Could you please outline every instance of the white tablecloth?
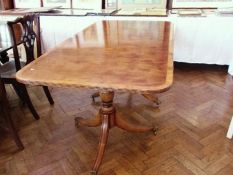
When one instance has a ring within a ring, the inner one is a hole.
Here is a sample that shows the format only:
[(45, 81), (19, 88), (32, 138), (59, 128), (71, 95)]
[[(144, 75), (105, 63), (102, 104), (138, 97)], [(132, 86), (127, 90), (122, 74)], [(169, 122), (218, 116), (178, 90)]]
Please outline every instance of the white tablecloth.
[(233, 65), (233, 17), (205, 17), (193, 18), (181, 17), (176, 19), (175, 26), (175, 31), (174, 56), (174, 60), (176, 61), (192, 63), (205, 63), (210, 64), (229, 65)]

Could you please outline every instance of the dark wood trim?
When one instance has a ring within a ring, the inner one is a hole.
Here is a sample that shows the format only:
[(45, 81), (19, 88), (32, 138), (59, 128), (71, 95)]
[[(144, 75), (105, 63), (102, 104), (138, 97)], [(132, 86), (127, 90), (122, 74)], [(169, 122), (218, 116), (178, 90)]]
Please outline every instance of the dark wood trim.
[(173, 0), (167, 0), (167, 4), (166, 7), (169, 11), (170, 9), (171, 11), (172, 7)]
[(0, 0), (2, 5), (2, 10), (14, 9), (12, 8), (14, 8), (14, 5), (13, 0)]
[(105, 0), (102, 0), (102, 9), (105, 9)]

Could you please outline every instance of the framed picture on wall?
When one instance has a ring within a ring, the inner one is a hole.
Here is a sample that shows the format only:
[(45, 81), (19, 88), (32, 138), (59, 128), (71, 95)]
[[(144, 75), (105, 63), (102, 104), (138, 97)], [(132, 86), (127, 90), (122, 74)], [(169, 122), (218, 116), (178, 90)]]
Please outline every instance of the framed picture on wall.
[(72, 6), (73, 8), (84, 9), (88, 9), (101, 11), (102, 7), (102, 0), (73, 0), (73, 6)]
[(151, 8), (162, 9), (166, 9), (167, 0), (118, 0), (118, 9), (122, 8), (124, 9), (129, 8), (127, 9), (132, 8), (130, 9), (135, 8)]
[(58, 6), (62, 8), (71, 8), (71, 0), (43, 0), (43, 6), (46, 7), (57, 7)]
[(117, 0), (105, 0), (105, 9), (117, 9)]
[(172, 4), (172, 8), (210, 8), (227, 7), (233, 7), (233, 0), (207, 0), (209, 1), (205, 0), (173, 0)]
[(41, 1), (39, 0), (14, 0), (14, 4), (15, 8), (36, 8), (41, 7)]

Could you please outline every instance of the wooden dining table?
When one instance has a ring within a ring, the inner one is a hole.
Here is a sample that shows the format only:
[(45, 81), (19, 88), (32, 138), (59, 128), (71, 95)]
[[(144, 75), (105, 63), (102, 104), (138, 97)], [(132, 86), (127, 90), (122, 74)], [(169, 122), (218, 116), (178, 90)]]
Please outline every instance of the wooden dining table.
[(25, 84), (36, 85), (41, 85), (57, 87), (70, 87), (98, 89), (102, 104), (98, 113), (95, 117), (84, 119), (79, 117), (75, 119), (76, 126), (82, 125), (92, 127), (102, 126), (97, 155), (92, 169), (90, 174), (97, 174), (103, 158), (105, 147), (107, 143), (109, 130), (114, 127), (118, 127), (127, 131), (136, 132), (157, 131), (155, 126), (146, 126), (139, 124), (133, 124), (124, 119), (128, 116), (122, 116), (116, 110), (113, 103), (114, 95), (114, 91), (123, 91), (142, 94), (159, 93), (167, 91), (173, 82), (173, 32), (171, 23), (162, 21), (113, 21), (100, 21), (92, 25), (63, 42), (20, 70), (16, 75), (18, 81)]

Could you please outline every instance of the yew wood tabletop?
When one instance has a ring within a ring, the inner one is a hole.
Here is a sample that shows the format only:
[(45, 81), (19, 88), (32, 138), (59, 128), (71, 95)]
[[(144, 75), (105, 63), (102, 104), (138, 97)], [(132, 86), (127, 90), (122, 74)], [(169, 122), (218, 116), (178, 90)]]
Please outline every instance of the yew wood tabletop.
[(96, 88), (100, 90), (100, 94), (102, 105), (99, 112), (96, 117), (88, 119), (76, 118), (76, 126), (84, 125), (91, 127), (102, 125), (102, 130), (97, 157), (92, 170), (92, 174), (97, 174), (99, 167), (101, 163), (107, 142), (109, 129), (115, 126), (131, 132), (135, 132), (156, 131), (154, 126), (144, 126), (132, 124), (123, 119), (121, 115), (117, 113), (113, 104), (114, 90), (119, 90), (143, 93), (147, 98), (147, 94), (153, 92), (162, 92), (167, 90), (171, 85), (173, 81), (173, 62), (172, 58), (173, 52), (173, 32), (171, 22), (147, 21), (102, 21), (94, 24), (82, 31), (78, 33), (73, 37), (66, 40), (62, 43), (20, 70), (16, 75), (18, 81), (26, 84), (62, 87), (75, 87)]

